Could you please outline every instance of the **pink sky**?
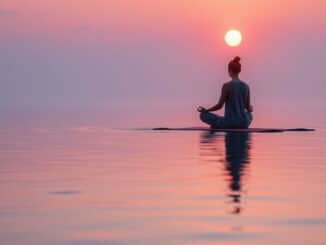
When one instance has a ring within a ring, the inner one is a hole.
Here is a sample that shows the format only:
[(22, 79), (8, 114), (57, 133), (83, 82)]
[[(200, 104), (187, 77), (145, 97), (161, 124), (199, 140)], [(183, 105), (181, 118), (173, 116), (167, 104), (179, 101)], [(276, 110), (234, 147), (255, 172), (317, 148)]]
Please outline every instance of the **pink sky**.
[[(324, 29), (326, 18), (323, 12), (326, 7), (326, 2), (321, 0), (309, 1), (295, 0), (272, 1), (250, 0), (200, 1), (142, 0), (114, 1), (94, 0), (90, 1), (68, 0), (2, 0), (0, 4), (0, 69), (2, 89), (0, 93), (0, 112), (25, 111), (71, 111), (75, 110), (105, 112), (124, 111), (133, 115), (135, 111), (150, 112), (158, 115), (163, 111), (184, 111), (189, 114), (197, 104), (209, 105), (215, 102), (221, 84), (228, 79), (225, 70), (226, 62), (235, 55), (242, 55), (244, 68), (242, 76), (252, 87), (257, 116), (261, 117), (263, 108), (274, 108), (282, 102), (288, 108), (312, 109), (325, 104), (324, 93), (326, 87), (323, 76), (323, 70), (326, 57), (326, 33)], [(224, 33), (230, 28), (236, 28), (243, 32), (244, 40), (242, 47), (233, 49), (226, 46), (223, 39)]]

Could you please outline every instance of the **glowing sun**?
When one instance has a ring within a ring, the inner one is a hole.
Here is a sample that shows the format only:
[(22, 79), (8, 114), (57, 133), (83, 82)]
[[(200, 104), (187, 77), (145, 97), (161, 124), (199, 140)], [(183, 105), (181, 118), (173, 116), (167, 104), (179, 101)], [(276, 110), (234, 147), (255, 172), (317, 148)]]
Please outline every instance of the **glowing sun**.
[(225, 41), (227, 44), (228, 45), (232, 47), (235, 47), (240, 45), (242, 41), (242, 35), (240, 31), (233, 29), (231, 30), (229, 30), (225, 35)]

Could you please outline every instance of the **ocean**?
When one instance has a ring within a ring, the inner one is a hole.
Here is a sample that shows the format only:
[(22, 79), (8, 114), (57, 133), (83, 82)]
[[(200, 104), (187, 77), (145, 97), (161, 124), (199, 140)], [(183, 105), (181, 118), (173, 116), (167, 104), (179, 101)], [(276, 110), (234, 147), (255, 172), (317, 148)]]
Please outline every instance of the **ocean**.
[(196, 244), (221, 244), (225, 245), (260, 244), (270, 244), (323, 245), (326, 239), (326, 190), (325, 186), (326, 172), (326, 129), (320, 126), (315, 132), (247, 133), (176, 132), (143, 130), (135, 130), (130, 127), (114, 128), (101, 125), (88, 125), (75, 123), (68, 125), (27, 124), (21, 127), (3, 126), (0, 132), (0, 245), (29, 244), (77, 245), (92, 244), (137, 244), (141, 245), (160, 244)]

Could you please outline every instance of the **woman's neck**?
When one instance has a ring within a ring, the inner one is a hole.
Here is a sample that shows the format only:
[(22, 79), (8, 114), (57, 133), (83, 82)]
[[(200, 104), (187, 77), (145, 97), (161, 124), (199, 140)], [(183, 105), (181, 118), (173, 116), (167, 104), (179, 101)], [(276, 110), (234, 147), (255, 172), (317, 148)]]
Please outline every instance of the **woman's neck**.
[(239, 75), (233, 75), (232, 77), (231, 75), (232, 80), (240, 80)]

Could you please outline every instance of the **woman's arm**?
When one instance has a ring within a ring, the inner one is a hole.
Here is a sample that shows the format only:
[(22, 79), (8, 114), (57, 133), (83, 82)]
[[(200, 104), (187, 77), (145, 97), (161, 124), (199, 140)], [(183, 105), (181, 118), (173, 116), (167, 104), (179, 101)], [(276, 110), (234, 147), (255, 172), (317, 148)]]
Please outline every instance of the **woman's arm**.
[(251, 104), (250, 92), (250, 88), (248, 87), (247, 97), (246, 102), (246, 108), (248, 112), (253, 112), (253, 106)]
[(225, 102), (227, 97), (228, 89), (227, 84), (224, 84), (222, 88), (221, 94), (218, 102), (216, 105), (206, 110), (208, 112), (220, 110), (223, 106)]

